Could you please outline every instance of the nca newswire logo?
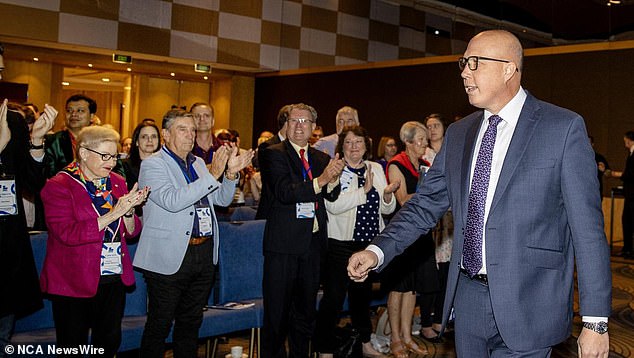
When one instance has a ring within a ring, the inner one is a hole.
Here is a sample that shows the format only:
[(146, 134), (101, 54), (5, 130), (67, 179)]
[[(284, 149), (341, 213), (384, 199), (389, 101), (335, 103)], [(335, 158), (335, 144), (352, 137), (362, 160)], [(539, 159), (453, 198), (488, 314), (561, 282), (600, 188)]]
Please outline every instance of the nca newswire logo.
[(42, 354), (53, 355), (103, 355), (106, 349), (95, 347), (92, 345), (80, 345), (76, 347), (58, 347), (55, 345), (40, 345), (21, 344), (17, 345), (5, 345), (5, 353), (8, 354), (29, 355), (29, 356)]

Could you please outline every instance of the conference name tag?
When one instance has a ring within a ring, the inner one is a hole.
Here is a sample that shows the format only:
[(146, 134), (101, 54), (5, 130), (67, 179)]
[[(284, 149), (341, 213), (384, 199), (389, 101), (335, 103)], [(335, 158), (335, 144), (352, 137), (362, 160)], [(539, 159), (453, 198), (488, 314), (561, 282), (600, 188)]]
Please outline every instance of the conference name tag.
[(197, 207), (196, 212), (198, 220), (199, 230), (199, 236), (212, 236), (213, 232), (213, 224), (211, 210), (210, 206), (205, 206), (201, 207)]
[(0, 181), (0, 216), (17, 215), (18, 213), (17, 199), (15, 185), (15, 179), (11, 176), (4, 176)]
[(121, 242), (111, 242), (109, 243), (105, 242), (102, 244), (101, 263), (101, 275), (109, 275), (120, 274), (122, 273), (121, 256)]
[(296, 206), (296, 218), (302, 219), (306, 218), (310, 218), (311, 219), (315, 217), (315, 203), (313, 202), (309, 202), (307, 203), (297, 203)]

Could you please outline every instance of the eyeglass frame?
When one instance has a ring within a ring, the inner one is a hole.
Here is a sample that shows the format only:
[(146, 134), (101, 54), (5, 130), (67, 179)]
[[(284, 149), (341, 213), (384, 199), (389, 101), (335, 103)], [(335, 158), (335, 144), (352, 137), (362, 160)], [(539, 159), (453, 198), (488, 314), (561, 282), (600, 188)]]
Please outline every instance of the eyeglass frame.
[[(508, 60), (499, 59), (482, 56), (471, 56), (467, 57), (462, 57), (458, 59), (458, 65), (460, 70), (462, 71), (466, 68), (469, 68), (470, 71), (475, 71), (478, 69), (479, 61), (481, 60), (485, 60), (506, 63), (512, 63), (512, 61)], [(471, 68), (470, 64), (470, 59), (473, 59), (471, 58), (475, 59), (475, 64), (474, 68)], [(519, 72), (519, 70), (516, 66), (516, 72)]]
[(109, 153), (103, 153), (99, 152), (87, 147), (80, 147), (82, 148), (99, 155), (101, 156), (101, 160), (105, 162), (109, 161), (113, 159), (118, 160), (121, 158), (121, 155), (118, 153), (114, 155), (113, 155)]
[(303, 118), (288, 118), (287, 121), (290, 124), (296, 125), (297, 124), (303, 124), (301, 125), (308, 124), (312, 124), (316, 123), (316, 121), (311, 119)]

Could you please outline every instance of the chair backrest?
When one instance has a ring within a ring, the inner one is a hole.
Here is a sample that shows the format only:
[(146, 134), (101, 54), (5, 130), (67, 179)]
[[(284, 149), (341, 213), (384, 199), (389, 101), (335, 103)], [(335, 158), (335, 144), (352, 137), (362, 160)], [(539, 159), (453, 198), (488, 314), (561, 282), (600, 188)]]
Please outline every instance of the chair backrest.
[(255, 220), (256, 213), (258, 209), (250, 206), (241, 206), (243, 207), (238, 207), (234, 208), (233, 212), (230, 217), (230, 221), (246, 221)]
[[(46, 299), (44, 300), (44, 308), (28, 316), (16, 320), (14, 332), (17, 333), (41, 329), (54, 328), (54, 323), (52, 313), (52, 305), (50, 300)], [(46, 249), (48, 234), (46, 232), (33, 235), (30, 236), (31, 244), (38, 275), (38, 277), (41, 272), (46, 254)]]
[[(147, 314), (147, 288), (146, 283), (141, 272), (134, 270), (135, 282), (135, 286), (127, 289), (126, 301), (124, 313), (124, 316), (143, 316)], [(137, 246), (137, 242), (133, 244), (128, 244), (128, 248), (131, 260), (133, 261)]]
[(218, 302), (222, 304), (228, 302), (262, 298), (263, 258), (263, 239), (265, 220), (253, 220), (242, 222), (219, 222), (219, 267)]

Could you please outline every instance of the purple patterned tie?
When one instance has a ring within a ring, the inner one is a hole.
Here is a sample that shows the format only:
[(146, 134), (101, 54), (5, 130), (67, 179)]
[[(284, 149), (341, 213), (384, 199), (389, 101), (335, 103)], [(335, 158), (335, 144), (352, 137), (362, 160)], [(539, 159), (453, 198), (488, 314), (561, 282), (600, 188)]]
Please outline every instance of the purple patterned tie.
[(467, 220), (464, 240), (463, 257), (463, 265), (471, 277), (477, 274), (482, 266), (482, 239), (484, 223), (485, 207), (491, 169), (492, 157), (497, 131), (497, 126), (502, 119), (497, 115), (493, 115), (489, 117), (489, 124), (483, 136), (476, 162), (469, 195)]

